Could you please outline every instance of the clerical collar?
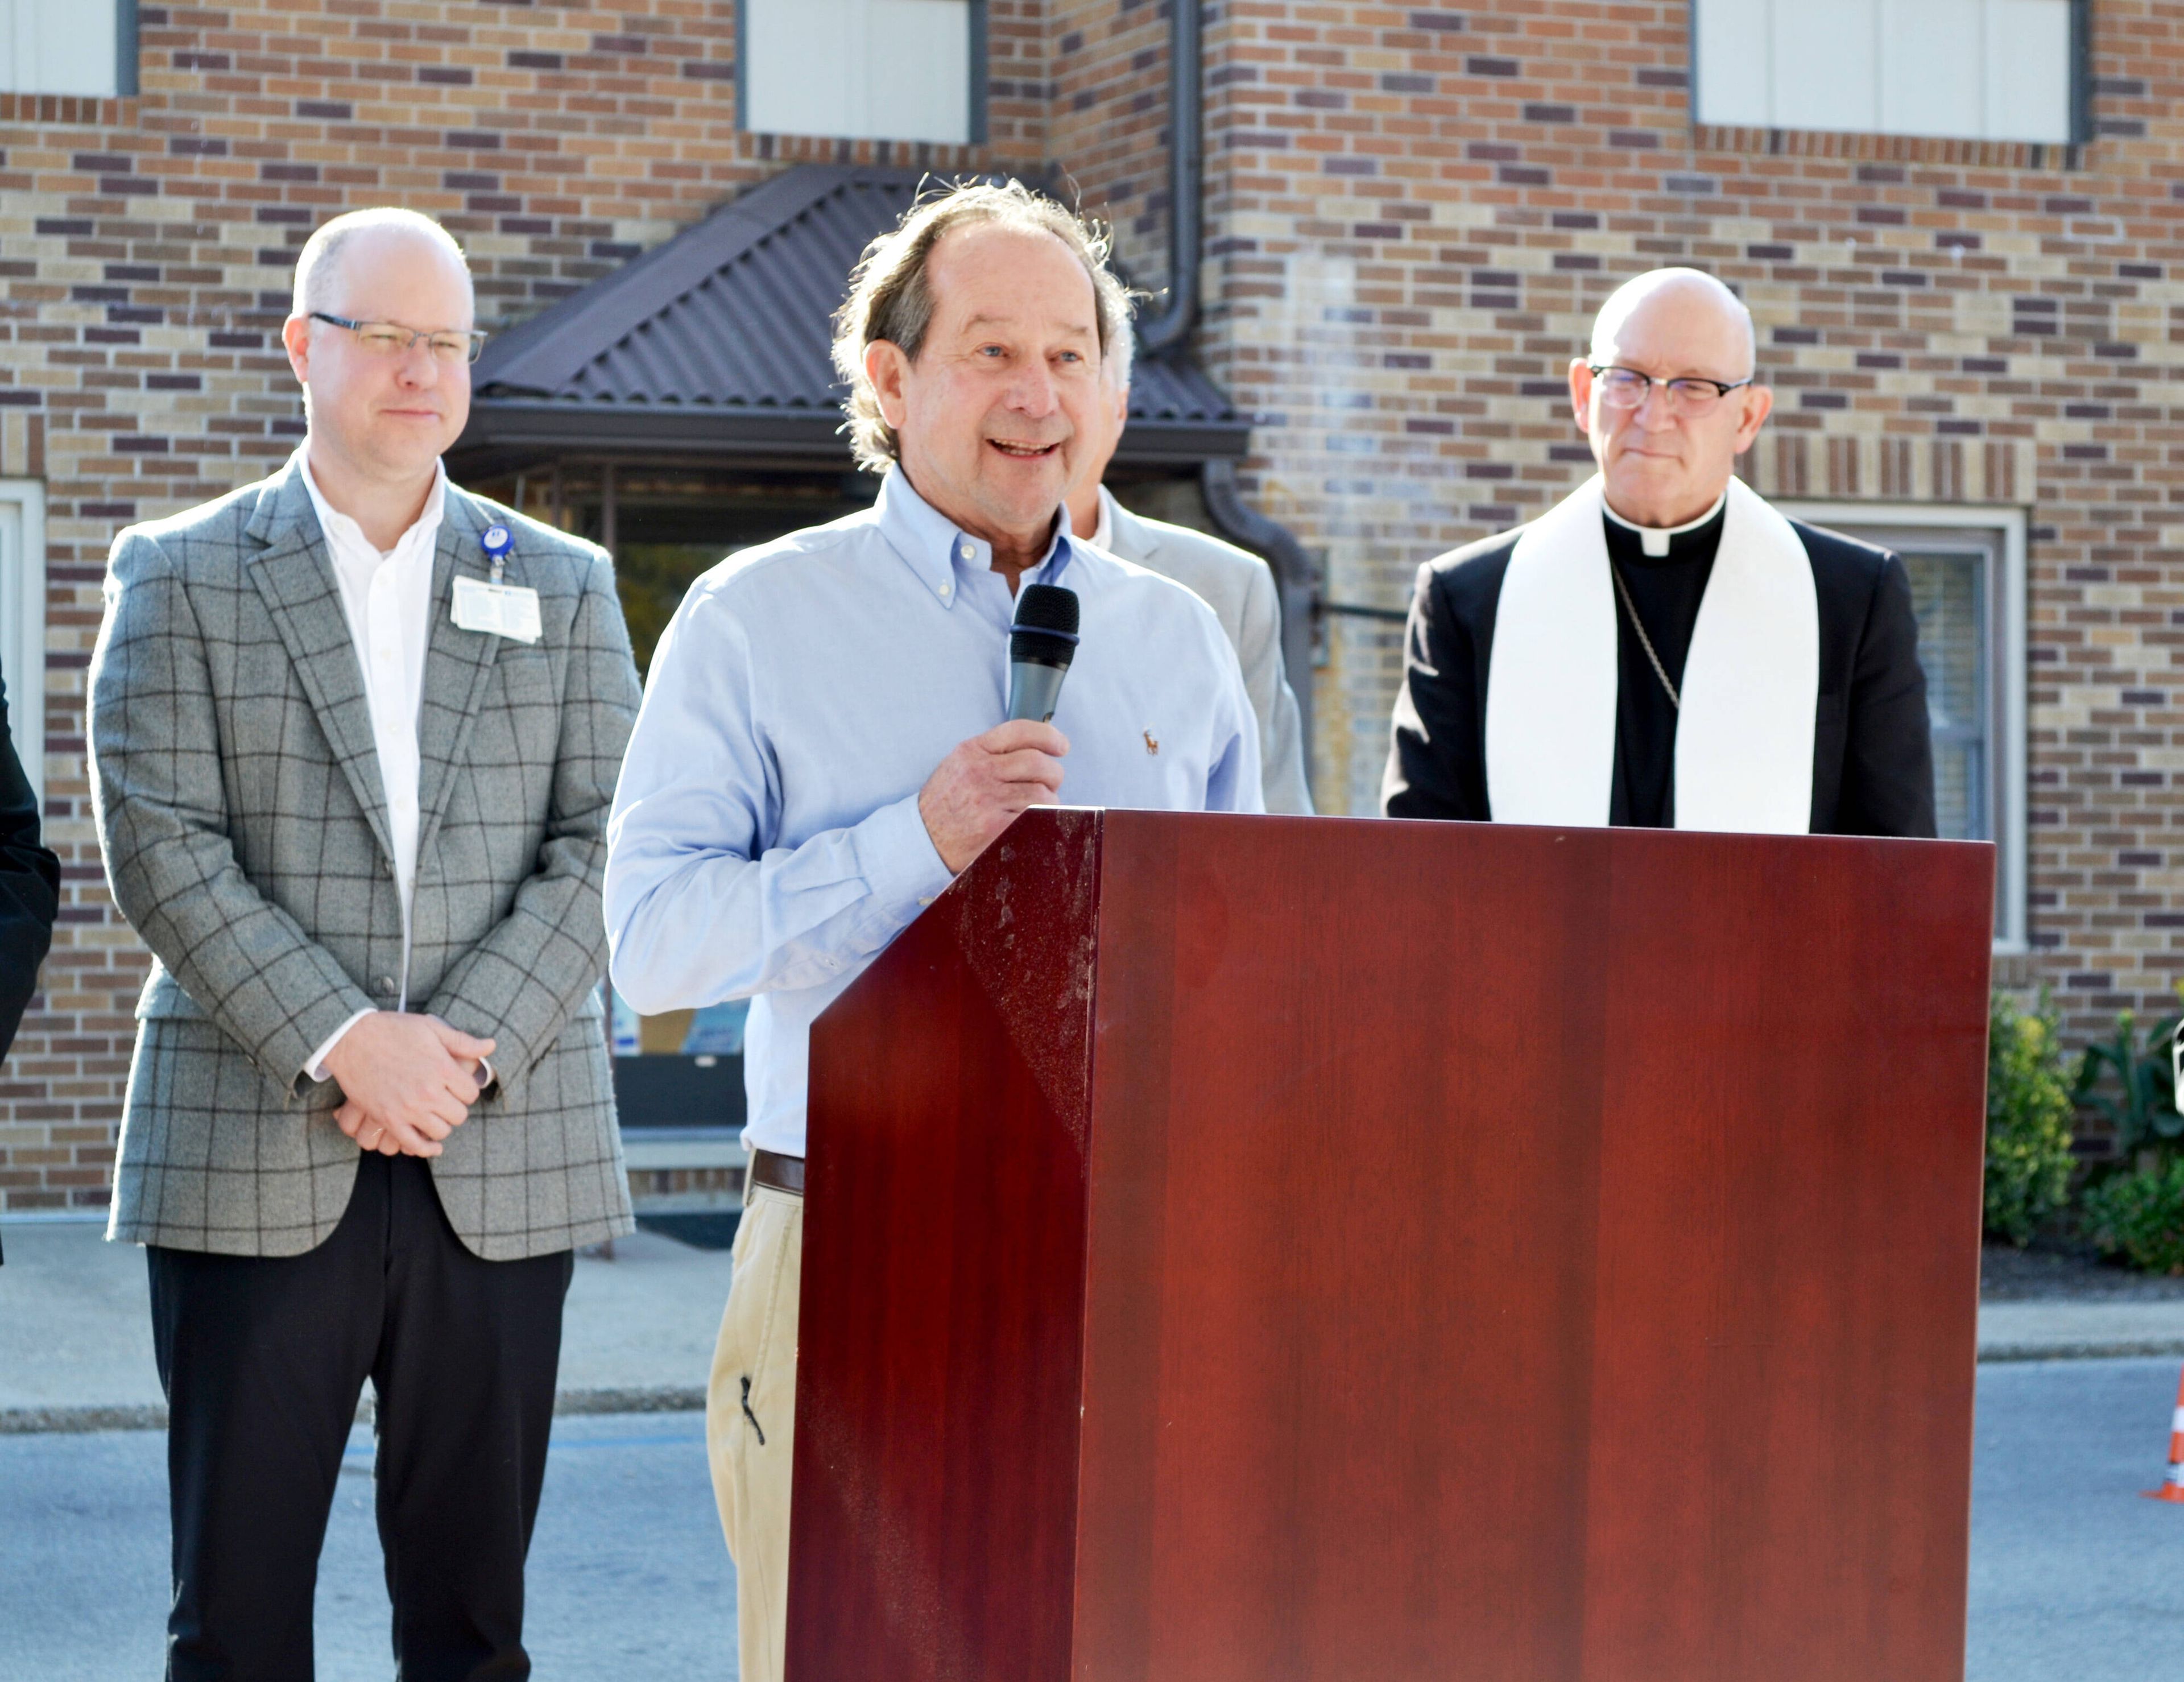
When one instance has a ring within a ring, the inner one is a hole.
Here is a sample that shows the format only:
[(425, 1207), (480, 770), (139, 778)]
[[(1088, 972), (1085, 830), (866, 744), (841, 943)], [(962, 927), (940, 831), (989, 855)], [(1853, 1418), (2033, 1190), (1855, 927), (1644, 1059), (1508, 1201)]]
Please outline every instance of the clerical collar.
[(1637, 535), (1641, 541), (1641, 551), (1649, 559), (1666, 558), (1671, 552), (1674, 538), (1700, 530), (1720, 516), (1726, 504), (1727, 488), (1708, 511), (1698, 518), (1671, 528), (1656, 528), (1643, 526), (1622, 516), (1603, 501), (1603, 510), (1608, 521)]

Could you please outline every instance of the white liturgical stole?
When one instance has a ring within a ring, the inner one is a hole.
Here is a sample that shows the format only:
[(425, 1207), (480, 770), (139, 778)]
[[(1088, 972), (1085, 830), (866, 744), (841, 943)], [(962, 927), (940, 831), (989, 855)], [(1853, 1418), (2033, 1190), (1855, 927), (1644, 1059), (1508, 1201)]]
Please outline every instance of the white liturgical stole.
[[(1698, 613), (1682, 677), (1674, 753), (1674, 812), (1678, 829), (1803, 834), (1810, 827), (1814, 741), (1819, 667), (1818, 602), (1809, 558), (1791, 523), (1739, 480), (1731, 479), (1716, 559)], [(1563, 827), (1604, 827), (1609, 821), (1615, 761), (1618, 688), (1618, 611), (1605, 537), (1603, 482), (1596, 476), (1522, 532), (1511, 556), (1496, 608), (1486, 700), (1485, 755), (1490, 810), (1496, 822)]]

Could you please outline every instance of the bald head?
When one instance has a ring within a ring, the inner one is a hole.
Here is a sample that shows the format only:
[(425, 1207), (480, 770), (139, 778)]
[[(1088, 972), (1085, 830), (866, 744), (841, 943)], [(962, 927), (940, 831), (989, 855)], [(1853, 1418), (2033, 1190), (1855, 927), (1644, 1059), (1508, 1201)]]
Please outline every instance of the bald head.
[(1630, 342), (1641, 339), (1652, 351), (1680, 363), (1680, 371), (1706, 371), (1732, 381), (1751, 377), (1756, 365), (1756, 336), (1749, 310), (1729, 287), (1715, 276), (1691, 268), (1671, 267), (1641, 274), (1618, 287), (1596, 315), (1591, 341), (1591, 360), (1596, 365), (1626, 364)]
[(300, 253), (294, 274), (292, 312), (307, 317), (313, 310), (338, 311), (351, 306), (347, 293), (357, 273), (368, 273), (386, 262), (421, 258), (426, 264), (441, 267), (469, 294), (471, 282), (465, 255), (455, 240), (437, 220), (415, 211), (390, 205), (350, 212), (333, 218), (314, 231)]

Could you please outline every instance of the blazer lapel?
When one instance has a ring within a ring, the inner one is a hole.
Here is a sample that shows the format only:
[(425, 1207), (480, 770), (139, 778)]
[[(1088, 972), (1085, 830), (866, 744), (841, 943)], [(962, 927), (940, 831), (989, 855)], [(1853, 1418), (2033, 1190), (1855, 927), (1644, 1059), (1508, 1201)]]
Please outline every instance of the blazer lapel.
[[(419, 722), (420, 751), (420, 856), (432, 842), (466, 754), (468, 740), (481, 708), (502, 639), (497, 636), (457, 628), (452, 619), (453, 584), (457, 575), (487, 580), (491, 574), (478, 540), (489, 522), (470, 497), (451, 483), (448, 487), (433, 573), (432, 605)], [(521, 549), (509, 552), (506, 582), (522, 582)]]
[(392, 857), (386, 797), (362, 672), (325, 541), (299, 471), (293, 461), (266, 486), (246, 532), (265, 546), (247, 569), (268, 610), (333, 752), (382, 849)]
[(1118, 557), (1141, 565), (1146, 563), (1161, 545), (1150, 529), (1102, 487), (1101, 496), (1109, 499), (1107, 512), (1114, 552)]

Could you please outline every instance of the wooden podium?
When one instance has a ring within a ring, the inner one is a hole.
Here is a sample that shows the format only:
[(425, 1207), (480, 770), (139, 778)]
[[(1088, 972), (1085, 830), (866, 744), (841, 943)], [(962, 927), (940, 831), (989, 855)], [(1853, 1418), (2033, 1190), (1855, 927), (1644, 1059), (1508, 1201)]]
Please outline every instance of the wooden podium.
[(1993, 855), (1980, 844), (1060, 810), (1023, 817), (822, 1016), (814, 1032), (786, 1677), (799, 1682), (1962, 1682)]

